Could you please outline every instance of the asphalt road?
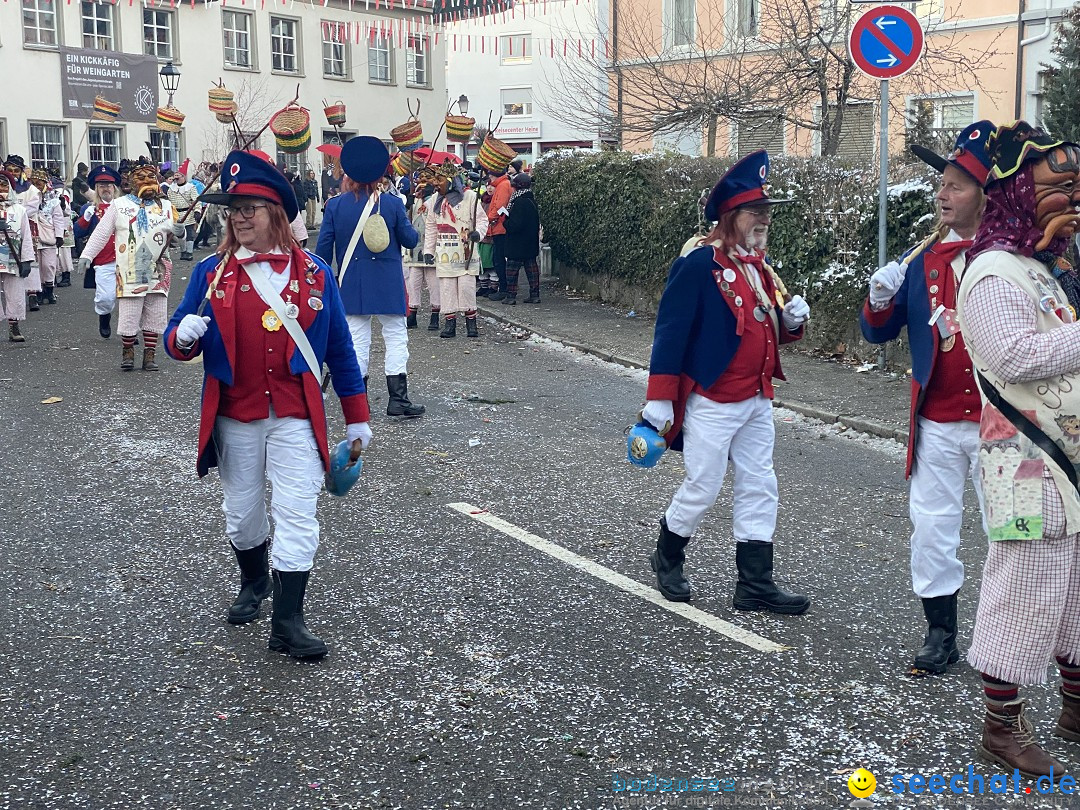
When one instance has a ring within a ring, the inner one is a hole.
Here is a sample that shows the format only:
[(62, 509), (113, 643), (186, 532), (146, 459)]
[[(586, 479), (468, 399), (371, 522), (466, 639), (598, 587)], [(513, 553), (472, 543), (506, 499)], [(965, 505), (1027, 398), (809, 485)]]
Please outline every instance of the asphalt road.
[[(25, 345), (0, 344), (0, 424), (5, 472), (0, 540), (5, 566), (0, 604), (0, 808), (386, 808), (847, 807), (847, 773), (864, 765), (879, 779), (874, 807), (1059, 807), (1027, 795), (973, 799), (892, 794), (892, 775), (993, 773), (973, 758), (981, 716), (977, 674), (964, 664), (946, 677), (915, 681), (903, 675), (924, 626), (908, 577), (906, 495), (899, 444), (857, 439), (789, 413), (777, 412), (777, 464), (782, 502), (776, 542), (778, 580), (813, 597), (812, 610), (801, 618), (739, 613), (729, 606), (736, 572), (726, 492), (689, 549), (696, 609), (787, 648), (763, 653), (448, 507), (465, 502), (646, 587), (657, 519), (681, 480), (681, 459), (671, 453), (651, 472), (626, 464), (623, 431), (643, 399), (643, 375), (484, 323), (480, 340), (442, 340), (426, 330), (411, 333), (410, 389), (429, 410), (423, 419), (395, 424), (386, 418), (378, 338), (373, 364), (373, 439), (359, 486), (344, 500), (321, 497), (323, 540), (306, 603), (309, 625), (332, 646), (322, 663), (298, 662), (267, 650), (268, 618), (237, 628), (223, 621), (238, 578), (222, 529), (217, 474), (199, 481), (194, 472), (199, 365), (164, 361), (158, 374), (119, 372), (119, 339), (99, 339), (89, 291), (70, 287), (57, 305), (31, 315)], [(969, 640), (984, 546), (972, 502), (964, 529), (969, 582), (961, 593), (961, 642)], [(1080, 749), (1050, 736), (1058, 701), (1054, 676), (1047, 686), (1027, 689), (1039, 737), (1076, 767)], [(613, 789), (650, 776), (721, 780), (721, 792), (646, 794)], [(332, 435), (344, 432), (339, 408), (330, 402)]]

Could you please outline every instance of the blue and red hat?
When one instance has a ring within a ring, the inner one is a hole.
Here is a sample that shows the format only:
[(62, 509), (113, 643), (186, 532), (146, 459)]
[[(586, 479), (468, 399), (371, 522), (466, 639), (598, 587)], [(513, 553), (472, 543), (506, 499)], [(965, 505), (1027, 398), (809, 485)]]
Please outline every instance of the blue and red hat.
[(342, 148), (339, 160), (342, 170), (349, 178), (358, 183), (374, 183), (386, 175), (390, 162), (390, 154), (385, 144), (374, 136), (357, 136), (348, 140)]
[(770, 197), (767, 182), (769, 170), (769, 159), (766, 150), (758, 150), (747, 155), (736, 163), (723, 175), (710, 194), (704, 208), (705, 218), (711, 221), (717, 221), (722, 214), (743, 206), (754, 205), (771, 205), (791, 202), (791, 199), (774, 199)]
[(121, 182), (120, 174), (109, 166), (103, 164), (94, 168), (88, 175), (88, 181), (91, 186), (98, 183), (110, 183), (118, 186)]
[(996, 126), (988, 120), (980, 120), (969, 125), (960, 132), (957, 138), (954, 150), (946, 157), (937, 154), (922, 145), (915, 144), (910, 147), (911, 152), (939, 172), (944, 172), (947, 165), (952, 165), (968, 174), (981, 186), (986, 186), (992, 166), (988, 145), (990, 135), (996, 131)]
[(299, 207), (291, 184), (281, 171), (262, 157), (248, 152), (238, 150), (231, 152), (225, 159), (220, 176), (221, 192), (203, 193), (199, 198), (203, 202), (227, 206), (238, 197), (255, 197), (282, 206), (290, 223), (299, 214)]

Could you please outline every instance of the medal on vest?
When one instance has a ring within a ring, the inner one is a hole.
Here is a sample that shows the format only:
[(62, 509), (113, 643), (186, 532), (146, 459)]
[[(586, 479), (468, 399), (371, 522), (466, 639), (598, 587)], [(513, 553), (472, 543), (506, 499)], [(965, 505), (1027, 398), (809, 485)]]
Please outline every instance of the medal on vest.
[(308, 299), (308, 304), (311, 309), (316, 311), (320, 311), (323, 307), (323, 303), (321, 299), (317, 297), (313, 296)]
[(271, 309), (267, 309), (262, 316), (262, 325), (265, 330), (271, 332), (276, 332), (281, 328), (282, 323), (275, 312)]
[(954, 348), (956, 340), (956, 335), (951, 335), (940, 342), (940, 350), (945, 353), (950, 352)]
[(759, 322), (763, 322), (767, 316), (767, 311), (764, 306), (760, 305), (754, 306), (754, 315), (755, 319)]
[(299, 306), (291, 301), (291, 296), (287, 296), (287, 300), (285, 310), (286, 317), (295, 320), (299, 314)]

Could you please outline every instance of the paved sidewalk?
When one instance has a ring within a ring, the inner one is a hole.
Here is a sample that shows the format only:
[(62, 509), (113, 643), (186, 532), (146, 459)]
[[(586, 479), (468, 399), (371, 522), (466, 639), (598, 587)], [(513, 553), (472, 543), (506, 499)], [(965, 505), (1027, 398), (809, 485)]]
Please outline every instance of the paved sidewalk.
[[(788, 381), (777, 386), (776, 404), (829, 423), (840, 422), (856, 430), (906, 443), (911, 378), (877, 370), (858, 372), (859, 365), (815, 356), (799, 351), (797, 345), (783, 349), (782, 362)], [(655, 319), (586, 298), (565, 288), (557, 278), (544, 278), (542, 282), (542, 302), (538, 305), (523, 304), (521, 295), (515, 307), (478, 298), (480, 313), (516, 327), (533, 332), (605, 359), (628, 366), (647, 369)]]

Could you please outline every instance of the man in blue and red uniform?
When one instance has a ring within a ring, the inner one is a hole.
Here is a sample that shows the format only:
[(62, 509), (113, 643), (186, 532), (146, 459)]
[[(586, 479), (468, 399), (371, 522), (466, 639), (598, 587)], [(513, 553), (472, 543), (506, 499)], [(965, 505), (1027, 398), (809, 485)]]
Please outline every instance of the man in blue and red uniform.
[(978, 474), (980, 395), (955, 315), (957, 287), (966, 261), (966, 253), (978, 228), (985, 205), (984, 187), (991, 167), (986, 142), (996, 127), (986, 119), (967, 126), (958, 136), (954, 151), (946, 158), (920, 146), (912, 146), (913, 153), (943, 174), (937, 198), (939, 224), (929, 239), (874, 273), (860, 320), (864, 338), (875, 344), (895, 339), (906, 325), (912, 356), (911, 410), (907, 470), (910, 481), (909, 514), (913, 529), (910, 541), (912, 587), (922, 604), (929, 630), (909, 672), (913, 675), (940, 674), (959, 659), (957, 644), (957, 595), (964, 579), (964, 566), (957, 557), (962, 522), (965, 480), (971, 477), (981, 504), (982, 495)]
[(777, 345), (801, 339), (810, 308), (800, 295), (785, 301), (783, 286), (764, 257), (772, 205), (790, 201), (770, 199), (766, 185), (769, 167), (768, 154), (763, 149), (741, 159), (716, 184), (704, 209), (707, 218), (718, 223), (698, 247), (674, 262), (658, 310), (643, 419), (653, 425), (673, 449), (683, 451), (686, 477), (660, 522), (660, 534), (651, 561), (661, 593), (671, 601), (689, 601), (692, 589), (683, 572), (686, 545), (721, 490), (729, 460), (734, 468), (733, 520), (738, 578), (733, 601), (735, 609), (800, 614), (809, 608), (810, 598), (780, 590), (773, 581), (773, 543), (778, 497), (773, 461), (774, 428), (772, 416), (773, 379), (783, 379)]
[[(116, 266), (115, 237), (111, 236), (106, 246), (96, 255), (91, 268), (89, 262), (80, 261), (79, 267), (84, 273), (84, 287), (95, 289), (94, 304), (99, 320), (99, 333), (104, 339), (111, 336), (111, 316), (116, 304)], [(74, 237), (84, 243), (93, 232), (116, 195), (121, 181), (120, 174), (108, 166), (100, 165), (89, 172), (88, 179), (95, 192), (97, 202), (84, 204), (74, 225)]]

